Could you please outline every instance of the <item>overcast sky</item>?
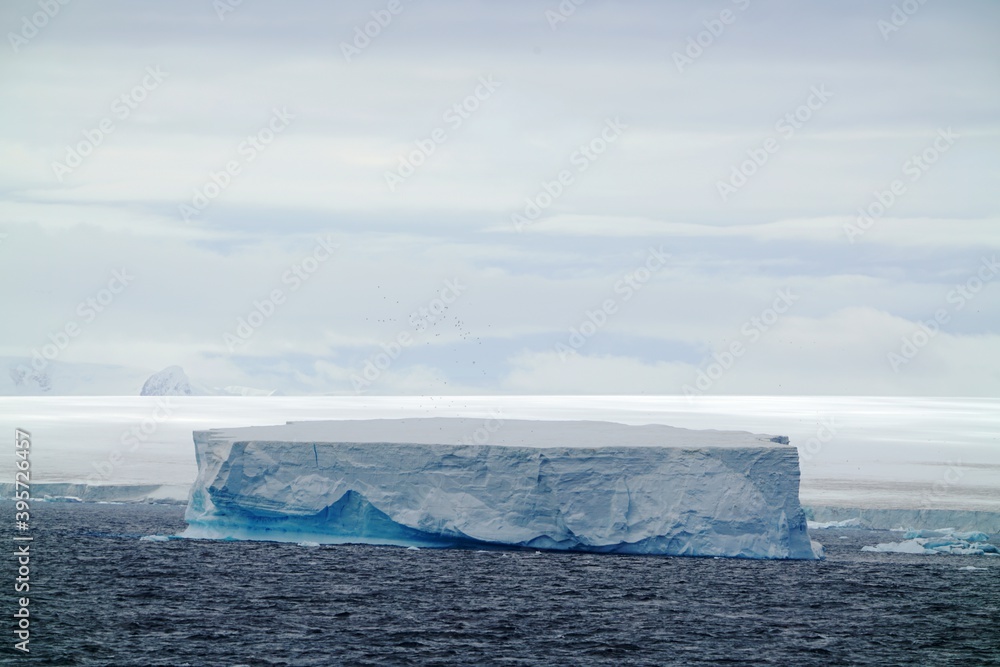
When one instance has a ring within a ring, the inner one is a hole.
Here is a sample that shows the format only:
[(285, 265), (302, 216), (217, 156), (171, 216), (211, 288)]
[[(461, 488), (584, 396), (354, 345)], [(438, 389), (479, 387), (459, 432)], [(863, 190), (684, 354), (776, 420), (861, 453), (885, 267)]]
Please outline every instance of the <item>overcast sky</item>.
[(295, 393), (397, 394), (544, 393), (999, 395), (1000, 386), (1000, 41), (1000, 4), (993, 2), (888, 2), (582, 2), (457, 2), (102, 2), (75, 0), (63, 6), (17, 0), (2, 6), (0, 161), (0, 358), (15, 369), (50, 344), (50, 368), (94, 368), (96, 388), (112, 366), (143, 376), (175, 363), (206, 386), (244, 385)]

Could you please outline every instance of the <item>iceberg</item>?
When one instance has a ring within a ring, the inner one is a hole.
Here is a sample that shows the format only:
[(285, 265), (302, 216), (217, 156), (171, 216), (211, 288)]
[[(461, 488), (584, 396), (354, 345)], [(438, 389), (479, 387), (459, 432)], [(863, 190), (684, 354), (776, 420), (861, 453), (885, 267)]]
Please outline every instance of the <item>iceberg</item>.
[(363, 543), (421, 547), (501, 547), (615, 553), (786, 559), (822, 558), (822, 547), (810, 540), (799, 496), (798, 451), (785, 438), (739, 432), (697, 431), (657, 425), (633, 426), (608, 422), (420, 418), (310, 422), (193, 432), (199, 476), (191, 488), (183, 537), (214, 539), (250, 539), (329, 544)]
[(966, 555), (991, 555), (1000, 553), (1000, 549), (995, 545), (988, 543), (989, 536), (980, 532), (953, 533), (940, 530), (921, 530), (908, 532), (903, 542), (892, 542), (882, 543), (872, 546), (864, 546), (861, 550), (867, 552), (890, 553), (904, 553), (930, 555), (935, 554)]
[(207, 392), (199, 391), (197, 385), (193, 388), (189, 379), (181, 367), (174, 365), (166, 368), (150, 376), (143, 385), (140, 391), (140, 396), (180, 396), (203, 395)]

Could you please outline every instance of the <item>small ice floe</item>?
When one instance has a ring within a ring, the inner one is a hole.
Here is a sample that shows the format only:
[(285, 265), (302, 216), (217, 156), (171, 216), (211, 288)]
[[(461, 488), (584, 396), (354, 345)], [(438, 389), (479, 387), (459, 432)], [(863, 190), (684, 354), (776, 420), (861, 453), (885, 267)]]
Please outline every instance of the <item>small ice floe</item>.
[(825, 559), (825, 549), (823, 545), (815, 540), (811, 540), (810, 544), (813, 554), (816, 559), (821, 560)]
[(1000, 549), (995, 545), (985, 542), (990, 538), (984, 533), (976, 531), (959, 533), (949, 533), (941, 531), (922, 530), (906, 532), (905, 541), (881, 543), (874, 546), (863, 546), (861, 551), (889, 553), (932, 554), (968, 555), (988, 555), (1000, 553)]
[(961, 571), (984, 571), (988, 569), (989, 568), (982, 567), (968, 566), (964, 566), (966, 567), (957, 568)]
[(81, 503), (84, 501), (80, 498), (75, 496), (59, 496), (45, 495), (40, 499), (36, 499), (43, 502), (60, 503)]
[(408, 550), (414, 550), (412, 551), (420, 550), (419, 547), (413, 546), (412, 545), (405, 548)]
[(823, 522), (807, 521), (807, 527), (811, 530), (815, 530), (837, 528), (863, 527), (860, 518), (853, 518), (845, 520)]
[(318, 542), (303, 541), (296, 544), (301, 547), (316, 548), (321, 546)]
[(865, 552), (896, 553), (905, 553), (924, 554), (929, 552), (923, 545), (916, 540), (907, 540), (907, 541), (895, 543), (896, 542), (880, 543), (874, 546), (863, 546), (861, 550)]
[(960, 532), (953, 534), (953, 537), (970, 542), (987, 542), (990, 536), (982, 532)]
[(987, 534), (976, 531), (968, 533), (962, 533), (956, 532), (954, 528), (937, 528), (931, 529), (925, 528), (922, 530), (907, 530), (904, 536), (906, 539), (911, 540), (917, 537), (955, 537), (968, 542), (984, 542), (991, 538)]
[(164, 542), (169, 541), (170, 538), (168, 536), (160, 535), (149, 535), (141, 537), (139, 541), (146, 542)]

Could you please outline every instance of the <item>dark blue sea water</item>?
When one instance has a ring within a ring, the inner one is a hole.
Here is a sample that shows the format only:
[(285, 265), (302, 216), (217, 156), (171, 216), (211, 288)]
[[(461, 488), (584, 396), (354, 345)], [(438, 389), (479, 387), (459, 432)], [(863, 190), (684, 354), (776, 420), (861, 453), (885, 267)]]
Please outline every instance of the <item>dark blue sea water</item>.
[[(516, 552), (443, 551), (361, 546), (304, 547), (292, 544), (177, 540), (144, 543), (139, 537), (182, 530), (182, 507), (39, 503), (33, 507), (30, 658), (13, 651), (14, 558), (4, 558), (2, 607), (7, 620), (0, 663), (28, 665), (545, 665), (1000, 665), (1000, 558), (862, 553), (861, 545), (900, 539), (899, 534), (850, 530), (817, 532), (830, 556), (823, 562), (788, 562)], [(0, 508), (13, 525), (13, 505), (5, 501)], [(9, 526), (1, 539), (13, 546)]]

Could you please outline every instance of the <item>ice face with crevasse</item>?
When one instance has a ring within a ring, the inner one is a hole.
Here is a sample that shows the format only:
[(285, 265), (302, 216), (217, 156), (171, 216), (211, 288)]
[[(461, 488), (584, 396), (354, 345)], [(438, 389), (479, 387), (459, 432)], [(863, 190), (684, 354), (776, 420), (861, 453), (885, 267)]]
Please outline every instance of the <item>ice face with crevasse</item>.
[(821, 558), (822, 547), (810, 541), (798, 496), (799, 472), (797, 452), (785, 438), (739, 432), (695, 431), (658, 425), (632, 426), (608, 422), (430, 418), (301, 422), (278, 426), (197, 431), (194, 435), (199, 472), (187, 506), (187, 537), (272, 540), (302, 543), (366, 543), (424, 547), (501, 546), (597, 552), (786, 559)]

